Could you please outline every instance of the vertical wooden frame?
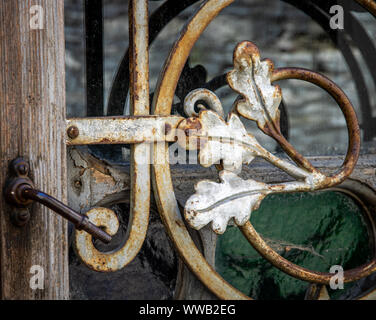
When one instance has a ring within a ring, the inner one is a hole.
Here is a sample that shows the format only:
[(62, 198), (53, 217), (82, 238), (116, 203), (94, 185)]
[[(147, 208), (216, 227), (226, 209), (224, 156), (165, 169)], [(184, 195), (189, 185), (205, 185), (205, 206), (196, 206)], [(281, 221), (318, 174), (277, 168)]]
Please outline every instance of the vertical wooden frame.
[[(64, 0), (1, 0), (0, 6), (0, 185), (3, 186), (6, 178), (8, 165), (11, 160), (19, 156), (25, 157), (30, 162), (32, 178), (38, 188), (65, 202), (67, 198), (66, 185), (66, 149), (64, 140), (65, 100)], [(60, 217), (45, 207), (35, 204), (31, 210), (31, 218), (28, 224), (22, 228), (15, 227), (10, 221), (11, 208), (1, 196), (0, 207), (0, 231), (1, 299), (67, 299), (69, 295), (67, 223)], [(34, 274), (30, 272), (33, 265), (42, 266), (44, 273), (43, 289), (31, 289), (30, 282)]]

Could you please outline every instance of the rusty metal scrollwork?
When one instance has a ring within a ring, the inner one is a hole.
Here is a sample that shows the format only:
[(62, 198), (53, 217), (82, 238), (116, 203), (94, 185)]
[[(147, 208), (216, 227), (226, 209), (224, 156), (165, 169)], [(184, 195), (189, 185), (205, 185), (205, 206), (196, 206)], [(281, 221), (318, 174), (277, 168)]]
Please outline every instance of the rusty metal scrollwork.
[[(150, 204), (150, 168), (148, 159), (150, 155), (150, 143), (138, 143), (131, 146), (131, 206), (130, 219), (131, 223), (128, 229), (127, 240), (123, 246), (114, 252), (102, 253), (95, 248), (92, 242), (92, 236), (76, 231), (75, 241), (77, 254), (87, 266), (97, 271), (106, 272), (116, 271), (124, 267), (133, 260), (141, 248), (147, 233)], [(149, 101), (148, 26), (148, 8), (147, 1), (130, 0), (129, 2), (131, 45), (132, 49), (130, 62), (131, 68), (130, 74), (131, 82), (132, 112), (133, 116), (144, 116), (149, 114)], [(103, 208), (94, 208), (87, 213), (90, 221), (104, 227), (106, 231), (113, 235), (118, 229), (117, 217), (111, 210)], [(110, 138), (103, 129), (104, 136), (101, 143), (110, 143)], [(91, 126), (91, 133), (95, 135), (96, 130), (101, 132), (101, 128)], [(72, 140), (79, 139), (79, 134)], [(69, 124), (69, 128), (73, 127)]]
[[(238, 225), (244, 225), (249, 219), (251, 211), (257, 209), (262, 199), (267, 195), (273, 193), (308, 191), (313, 191), (333, 186), (343, 181), (352, 171), (359, 155), (360, 143), (359, 127), (355, 113), (350, 102), (346, 96), (334, 83), (322, 76), (311, 71), (300, 69), (291, 69), (298, 74), (302, 74), (302, 79), (316, 78), (318, 84), (326, 84), (332, 89), (328, 92), (334, 96), (344, 112), (351, 135), (348, 154), (342, 169), (334, 177), (327, 177), (312, 166), (310, 162), (296, 151), (284, 138), (280, 131), (278, 107), (282, 99), (282, 93), (279, 86), (274, 86), (270, 83), (274, 73), (278, 76), (280, 70), (274, 71), (274, 64), (269, 60), (261, 61), (259, 51), (253, 43), (244, 41), (238, 45), (234, 53), (234, 70), (228, 73), (227, 77), (230, 87), (239, 93), (244, 98), (235, 102), (234, 106), (228, 117), (226, 122), (217, 114), (212, 111), (201, 111), (199, 117), (190, 118), (181, 122), (179, 126), (187, 135), (187, 148), (198, 147), (200, 151), (199, 155), (200, 165), (209, 166), (221, 160), (224, 169), (221, 173), (221, 184), (204, 181), (197, 184), (197, 193), (188, 200), (185, 211), (187, 219), (194, 228), (199, 228), (207, 224), (202, 221), (213, 215), (217, 219), (212, 222), (218, 227), (212, 229), (219, 233), (223, 233), (229, 219), (224, 219), (219, 227), (218, 223), (221, 211), (234, 218)], [(251, 180), (243, 181), (231, 172), (239, 173), (243, 163), (248, 164), (256, 157), (260, 157), (294, 177), (297, 181), (278, 184), (267, 185)], [(296, 164), (278, 158), (261, 146), (257, 141), (254, 136), (248, 133), (240, 120), (239, 115), (257, 122), (259, 129), (280, 143)], [(242, 198), (253, 204), (247, 207), (248, 215), (237, 216), (242, 205), (235, 205)], [(283, 73), (289, 74), (284, 68)]]
[[(67, 119), (67, 127), (71, 133), (73, 125), (75, 134), (67, 137), (67, 144), (74, 145), (97, 143), (132, 143), (132, 162), (131, 223), (126, 244), (115, 252), (101, 253), (94, 247), (90, 235), (76, 231), (76, 245), (79, 256), (90, 267), (98, 271), (115, 271), (125, 266), (136, 256), (145, 238), (147, 228), (150, 197), (150, 177), (158, 208), (166, 229), (182, 258), (192, 271), (214, 294), (223, 299), (250, 299), (224, 280), (208, 263), (195, 245), (185, 225), (186, 220), (192, 228), (199, 229), (210, 223), (214, 232), (223, 233), (230, 222), (234, 221), (254, 248), (276, 267), (296, 278), (315, 283), (328, 284), (332, 274), (315, 272), (298, 266), (281, 257), (266, 244), (253, 227), (249, 220), (251, 214), (268, 194), (299, 191), (303, 192), (332, 187), (342, 182), (351, 174), (357, 161), (360, 148), (359, 125), (351, 103), (342, 90), (326, 77), (309, 70), (293, 68), (275, 69), (271, 60), (261, 60), (257, 47), (252, 42), (242, 41), (234, 50), (234, 69), (227, 74), (227, 82), (242, 98), (235, 101), (232, 110), (226, 119), (219, 99), (214, 93), (206, 89), (193, 90), (185, 99), (184, 110), (189, 118), (170, 115), (175, 91), (181, 73), (195, 43), (210, 22), (234, 0), (206, 0), (186, 25), (174, 46), (163, 68), (151, 108), (153, 115), (149, 116), (147, 0), (130, 0), (131, 60), (131, 97), (134, 117)], [(332, 176), (328, 176), (319, 171), (286, 140), (281, 133), (279, 121), (279, 107), (282, 97), (282, 90), (272, 82), (285, 79), (296, 79), (310, 82), (327, 91), (335, 100), (341, 109), (347, 123), (349, 139), (348, 151), (342, 167)], [(177, 128), (186, 133), (182, 146), (187, 149), (199, 149), (199, 163), (205, 167), (221, 162), (219, 175), (220, 183), (206, 180), (196, 184), (196, 193), (189, 198), (185, 206), (184, 218), (179, 209), (173, 189), (167, 143), (174, 140), (174, 132)], [(256, 157), (260, 157), (289, 174), (296, 181), (274, 184), (267, 184), (250, 179), (244, 180), (238, 176), (244, 164), (250, 163)], [(294, 163), (277, 157), (261, 146), (253, 135), (247, 132), (240, 117), (253, 120), (264, 133), (275, 139)], [(117, 232), (118, 222), (113, 212), (103, 208), (93, 208), (87, 215), (91, 221), (112, 235)], [(354, 281), (376, 271), (376, 262), (374, 258), (370, 263), (344, 273), (344, 282)], [(373, 1), (358, 0), (356, 1), (376, 15), (376, 6)], [(204, 100), (210, 109), (199, 105), (200, 113), (196, 112), (194, 106), (198, 100)], [(147, 160), (151, 157), (159, 160), (151, 165), (152, 175)]]
[[(220, 172), (220, 183), (205, 180), (196, 184), (196, 193), (189, 198), (185, 206), (185, 217), (192, 228), (199, 229), (211, 222), (213, 231), (222, 234), (232, 219), (241, 229), (244, 235), (260, 254), (278, 268), (296, 278), (317, 283), (328, 284), (333, 274), (311, 271), (293, 264), (280, 256), (266, 244), (253, 227), (249, 220), (252, 211), (258, 208), (261, 202), (268, 194), (290, 192), (314, 191), (334, 186), (346, 179), (352, 172), (358, 158), (360, 147), (359, 127), (354, 109), (346, 96), (333, 82), (321, 75), (305, 69), (286, 69), (274, 70), (274, 64), (269, 60), (261, 61), (258, 49), (252, 42), (242, 42), (236, 48), (234, 54), (234, 70), (228, 73), (227, 78), (230, 87), (244, 98), (237, 101), (225, 122), (220, 116), (212, 111), (201, 111), (199, 116), (185, 120), (179, 125), (187, 134), (187, 147), (200, 147), (199, 157), (201, 165), (207, 166), (222, 160), (224, 170)], [(281, 89), (271, 84), (273, 79), (296, 78), (315, 83), (328, 91), (338, 103), (346, 119), (349, 133), (349, 145), (347, 155), (343, 165), (334, 176), (326, 176), (315, 168), (284, 139), (280, 131), (278, 107), (282, 96)], [(296, 181), (276, 184), (266, 184), (252, 180), (243, 180), (237, 175), (243, 163), (249, 164), (256, 157), (261, 157), (292, 176)], [(259, 128), (266, 134), (274, 138), (284, 149), (296, 165), (276, 157), (261, 146), (251, 134), (246, 131), (238, 115), (257, 122)], [(376, 259), (356, 269), (345, 271), (344, 282), (355, 281), (376, 271)]]
[[(269, 123), (273, 125), (263, 125), (261, 120), (260, 126), (279, 143), (286, 152), (296, 163), (302, 169), (312, 175), (320, 175), (319, 181), (313, 185), (313, 188), (325, 188), (339, 183), (349, 175), (354, 167), (359, 153), (359, 130), (357, 120), (351, 104), (343, 93), (333, 82), (318, 74), (307, 70), (290, 68), (286, 69), (277, 69), (270, 74), (272, 82), (285, 79), (293, 78), (311, 82), (321, 87), (332, 95), (339, 105), (348, 123), (349, 141), (349, 149), (342, 170), (332, 177), (324, 177), (304, 158), (292, 148), (279, 132), (275, 117)], [(180, 253), (190, 267), (206, 286), (222, 298), (234, 298), (240, 292), (234, 292), (234, 288), (223, 282), (223, 279), (206, 265), (203, 258), (190, 242), (184, 241), (187, 231), (182, 227), (176, 227), (173, 223), (174, 219), (181, 219), (175, 198), (169, 193), (173, 190), (168, 165), (163, 166), (154, 166), (154, 190), (165, 223)], [(154, 109), (156, 114), (165, 115), (169, 113), (176, 81), (194, 43), (210, 21), (218, 14), (220, 10), (232, 3), (233, 1), (209, 1), (204, 3), (200, 9), (187, 25), (184, 31), (175, 45), (165, 65), (164, 69), (154, 101)], [(328, 274), (312, 272), (294, 265), (283, 259), (268, 247), (255, 231), (250, 223), (246, 222), (241, 228), (246, 237), (261, 255), (273, 262), (274, 265), (291, 275), (311, 282), (328, 283)], [(349, 271), (345, 274), (346, 281), (352, 281), (375, 271), (375, 259), (368, 264), (357, 269)], [(375, 15), (376, 9), (374, 3), (362, 0), (357, 1)]]

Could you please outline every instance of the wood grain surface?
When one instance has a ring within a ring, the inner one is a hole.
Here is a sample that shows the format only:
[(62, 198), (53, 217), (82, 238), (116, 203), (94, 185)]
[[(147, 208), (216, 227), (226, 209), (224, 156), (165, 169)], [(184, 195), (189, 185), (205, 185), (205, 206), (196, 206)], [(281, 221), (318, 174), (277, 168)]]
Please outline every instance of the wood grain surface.
[[(66, 149), (63, 137), (65, 110), (64, 19), (64, 0), (0, 0), (0, 7), (0, 184), (3, 188), (9, 162), (17, 156), (24, 157), (30, 161), (32, 178), (37, 188), (55, 197), (63, 202), (67, 202), (66, 181)], [(39, 205), (32, 205), (30, 222), (23, 228), (13, 226), (10, 221), (10, 215), (13, 210), (0, 195), (0, 235), (1, 299), (67, 299), (69, 294), (67, 243), (67, 224), (63, 219), (46, 208)], [(44, 271), (43, 289), (32, 290), (29, 285), (33, 275), (29, 269), (34, 265), (40, 265)], [(41, 20), (41, 29), (32, 29), (30, 21), (39, 12)], [(42, 11), (32, 13), (29, 8), (38, 4)]]

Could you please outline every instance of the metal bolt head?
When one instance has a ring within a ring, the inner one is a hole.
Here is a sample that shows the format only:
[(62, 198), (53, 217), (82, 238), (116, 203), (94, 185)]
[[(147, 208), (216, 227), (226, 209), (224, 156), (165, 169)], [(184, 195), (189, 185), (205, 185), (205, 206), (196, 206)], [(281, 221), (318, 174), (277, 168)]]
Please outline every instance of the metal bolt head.
[(27, 175), (28, 171), (28, 167), (26, 163), (20, 163), (17, 167), (17, 171), (18, 171), (20, 175)]
[(29, 165), (28, 167), (27, 163), (24, 162), (17, 165), (17, 170), (20, 175), (26, 176), (28, 174), (29, 170)]
[(82, 187), (82, 183), (81, 180), (77, 180), (74, 182), (74, 186), (78, 189), (80, 189)]
[(11, 220), (14, 225), (18, 227), (22, 227), (26, 225), (30, 219), (30, 211), (26, 208), (17, 208), (11, 212)]
[(79, 133), (79, 129), (75, 126), (70, 126), (67, 130), (67, 134), (70, 139), (74, 139), (78, 137)]
[(27, 161), (26, 161), (22, 158), (15, 158), (10, 164), (10, 173), (11, 171), (12, 175), (19, 176), (27, 176), (29, 172), (29, 165)]

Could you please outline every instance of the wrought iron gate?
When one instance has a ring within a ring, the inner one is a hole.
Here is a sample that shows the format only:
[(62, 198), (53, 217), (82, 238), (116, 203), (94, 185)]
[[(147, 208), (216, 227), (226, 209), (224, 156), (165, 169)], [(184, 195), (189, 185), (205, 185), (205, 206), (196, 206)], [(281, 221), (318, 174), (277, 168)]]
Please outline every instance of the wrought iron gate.
[[(333, 188), (339, 185), (346, 186), (346, 180), (354, 170), (360, 154), (360, 130), (356, 114), (350, 101), (342, 90), (331, 80), (314, 71), (295, 67), (276, 68), (271, 60), (262, 60), (262, 54), (253, 42), (243, 41), (234, 48), (233, 69), (225, 75), (220, 76), (207, 83), (200, 83), (194, 69), (190, 68), (188, 61), (191, 50), (197, 40), (211, 21), (235, 0), (205, 0), (185, 26), (174, 45), (163, 67), (155, 92), (151, 95), (149, 89), (149, 46), (163, 26), (174, 16), (198, 0), (167, 1), (148, 19), (148, 0), (129, 0), (130, 46), (119, 68), (109, 97), (107, 117), (103, 114), (103, 53), (101, 29), (98, 25), (102, 18), (100, 13), (101, 1), (86, 0), (87, 97), (88, 117), (66, 119), (66, 146), (97, 145), (131, 145), (131, 165), (130, 222), (125, 245), (111, 252), (102, 252), (95, 247), (92, 234), (107, 241), (118, 232), (119, 222), (113, 211), (107, 208), (93, 208), (86, 213), (88, 222), (77, 221), (75, 236), (75, 247), (80, 259), (90, 268), (99, 272), (113, 272), (125, 267), (135, 258), (144, 242), (148, 226), (152, 190), (164, 225), (183, 261), (202, 283), (220, 299), (251, 299), (223, 279), (208, 262), (195, 244), (186, 225), (198, 230), (210, 224), (214, 233), (223, 234), (229, 223), (235, 223), (252, 246), (277, 268), (293, 277), (318, 285), (312, 286), (309, 298), (321, 298), (333, 275), (306, 269), (290, 262), (273, 250), (257, 232), (249, 220), (252, 211), (256, 210), (267, 195), (279, 193), (304, 192)], [(337, 103), (346, 121), (349, 140), (346, 158), (333, 175), (327, 174), (298, 152), (286, 138), (288, 131), (280, 87), (273, 82), (294, 79), (312, 83), (329, 93)], [(175, 197), (169, 161), (169, 143), (176, 142), (188, 152), (197, 153), (199, 164), (204, 167), (216, 166), (219, 181), (202, 180), (195, 187), (195, 193), (187, 200), (183, 214)], [(370, 140), (375, 134), (374, 119), (371, 115), (370, 104), (361, 73), (349, 50), (345, 32), (328, 31), (333, 39), (341, 38), (340, 47), (357, 80), (366, 134), (364, 140)], [(241, 177), (243, 165), (251, 163), (256, 158), (262, 158), (293, 178), (281, 183), (267, 183)], [(278, 157), (265, 149), (243, 125), (241, 117), (256, 122), (260, 131), (274, 139), (294, 163)], [(308, 13), (320, 23), (326, 23), (328, 18), (322, 12), (330, 3), (318, 1), (286, 1)], [(239, 95), (229, 114), (225, 114), (220, 100), (213, 91), (228, 84)], [(374, 257), (369, 263), (344, 272), (344, 282), (351, 282), (366, 277), (376, 271), (376, 261)], [(20, 198), (41, 201), (38, 197), (30, 195), (33, 185), (20, 189), (28, 181), (11, 185), (9, 194), (21, 196), (10, 200), (20, 204)], [(376, 2), (368, 0), (355, 1), (376, 17)], [(131, 115), (122, 115), (129, 88)], [(365, 59), (370, 70), (376, 70), (375, 59)], [(374, 47), (364, 48), (364, 41), (359, 41), (362, 52), (375, 51)], [(359, 34), (366, 36), (355, 22), (357, 33), (350, 36), (356, 39)], [(184, 103), (174, 104), (175, 93)], [(172, 108), (176, 109), (178, 114), (172, 114)]]
[[(194, 80), (187, 84), (181, 74), (189, 75), (194, 73), (188, 64), (188, 58), (195, 41), (219, 12), (234, 1), (205, 1), (187, 24), (175, 44), (164, 66), (156, 90), (153, 94), (152, 113), (159, 116), (138, 117), (73, 119), (68, 120), (68, 127), (78, 134), (67, 141), (68, 145), (110, 143), (117, 144), (142, 143), (144, 150), (140, 153), (145, 158), (149, 157), (147, 141), (153, 144), (152, 178), (154, 193), (162, 219), (178, 251), (185, 262), (201, 281), (220, 298), (247, 298), (220, 277), (206, 261), (193, 242), (184, 224), (184, 219), (196, 230), (210, 223), (214, 232), (223, 233), (229, 221), (233, 219), (256, 250), (276, 267), (297, 278), (314, 283), (328, 284), (332, 275), (304, 269), (291, 263), (272, 250), (249, 223), (249, 216), (267, 194), (300, 191), (310, 191), (333, 187), (344, 181), (352, 172), (358, 158), (360, 147), (359, 127), (351, 104), (341, 89), (328, 79), (312, 71), (295, 68), (274, 69), (273, 63), (268, 60), (260, 60), (260, 54), (256, 46), (250, 42), (242, 42), (234, 50), (233, 71), (198, 87)], [(279, 107), (282, 99), (282, 92), (273, 82), (284, 79), (297, 79), (310, 82), (327, 91), (336, 100), (346, 119), (349, 136), (349, 144), (346, 159), (334, 176), (327, 176), (317, 169), (292, 147), (281, 132)], [(136, 106), (140, 103), (145, 113), (149, 104), (147, 58), (147, 45), (153, 40), (160, 29), (176, 14), (196, 1), (165, 2), (150, 19), (150, 40), (147, 36), (147, 2), (130, 8), (131, 50), (125, 55), (114, 82), (108, 102), (108, 115), (122, 114), (129, 83), (134, 115), (138, 115)], [(196, 192), (186, 203), (184, 213), (185, 219), (181, 215), (174, 194), (168, 160), (167, 142), (175, 142), (180, 131), (183, 135), (181, 146), (189, 150), (199, 149), (199, 163), (205, 167), (215, 164), (219, 172), (220, 183), (205, 180), (196, 185)], [(144, 220), (134, 219), (128, 241), (122, 249), (114, 254), (104, 255), (91, 246), (90, 236), (80, 231), (76, 236), (77, 250), (83, 261), (90, 267), (99, 271), (113, 271), (126, 265), (138, 251), (146, 235), (147, 216), (135, 211), (134, 216)], [(242, 180), (238, 175), (243, 163), (250, 163), (255, 156), (263, 158), (295, 178), (295, 182), (268, 185), (252, 180)], [(296, 166), (277, 158), (266, 150), (247, 132), (238, 117), (243, 117), (257, 122), (259, 129), (277, 141), (281, 147), (294, 162)], [(243, 98), (236, 101), (229, 115), (225, 117), (221, 103), (213, 91), (227, 83)], [(294, 5), (308, 13), (323, 25), (328, 19), (319, 12), (330, 4), (290, 1)], [(374, 269), (374, 260), (368, 264), (345, 272), (345, 281), (353, 281), (372, 273)], [(137, 203), (148, 203), (148, 184), (144, 181), (143, 192), (132, 194), (132, 211), (140, 207)], [(190, 118), (170, 116), (174, 95), (178, 93), (184, 104), (173, 107)], [(116, 219), (111, 224), (108, 217), (101, 219), (102, 213), (94, 209), (88, 213), (99, 224), (116, 225)], [(87, 84), (88, 103), (101, 86), (101, 82), (91, 78), (98, 85)], [(376, 6), (372, 2), (357, 1), (374, 15)], [(132, 164), (132, 177), (140, 174), (133, 153)], [(345, 56), (351, 63), (351, 54), (345, 49), (346, 43), (339, 41)], [(102, 115), (103, 106), (96, 104), (92, 115)], [(100, 28), (87, 30), (98, 33), (90, 39), (101, 38)], [(344, 35), (332, 32), (330, 36), (334, 39)], [(368, 110), (364, 95), (362, 111)], [(132, 238), (132, 230), (138, 230), (138, 237)], [(132, 188), (135, 192), (137, 183), (133, 179)], [(363, 77), (354, 68), (357, 79)], [(101, 39), (94, 46), (101, 47)], [(128, 79), (128, 63), (131, 71)], [(142, 211), (147, 212), (149, 208), (143, 207)], [(93, 55), (90, 49), (86, 54)], [(93, 68), (98, 71), (94, 63)]]

